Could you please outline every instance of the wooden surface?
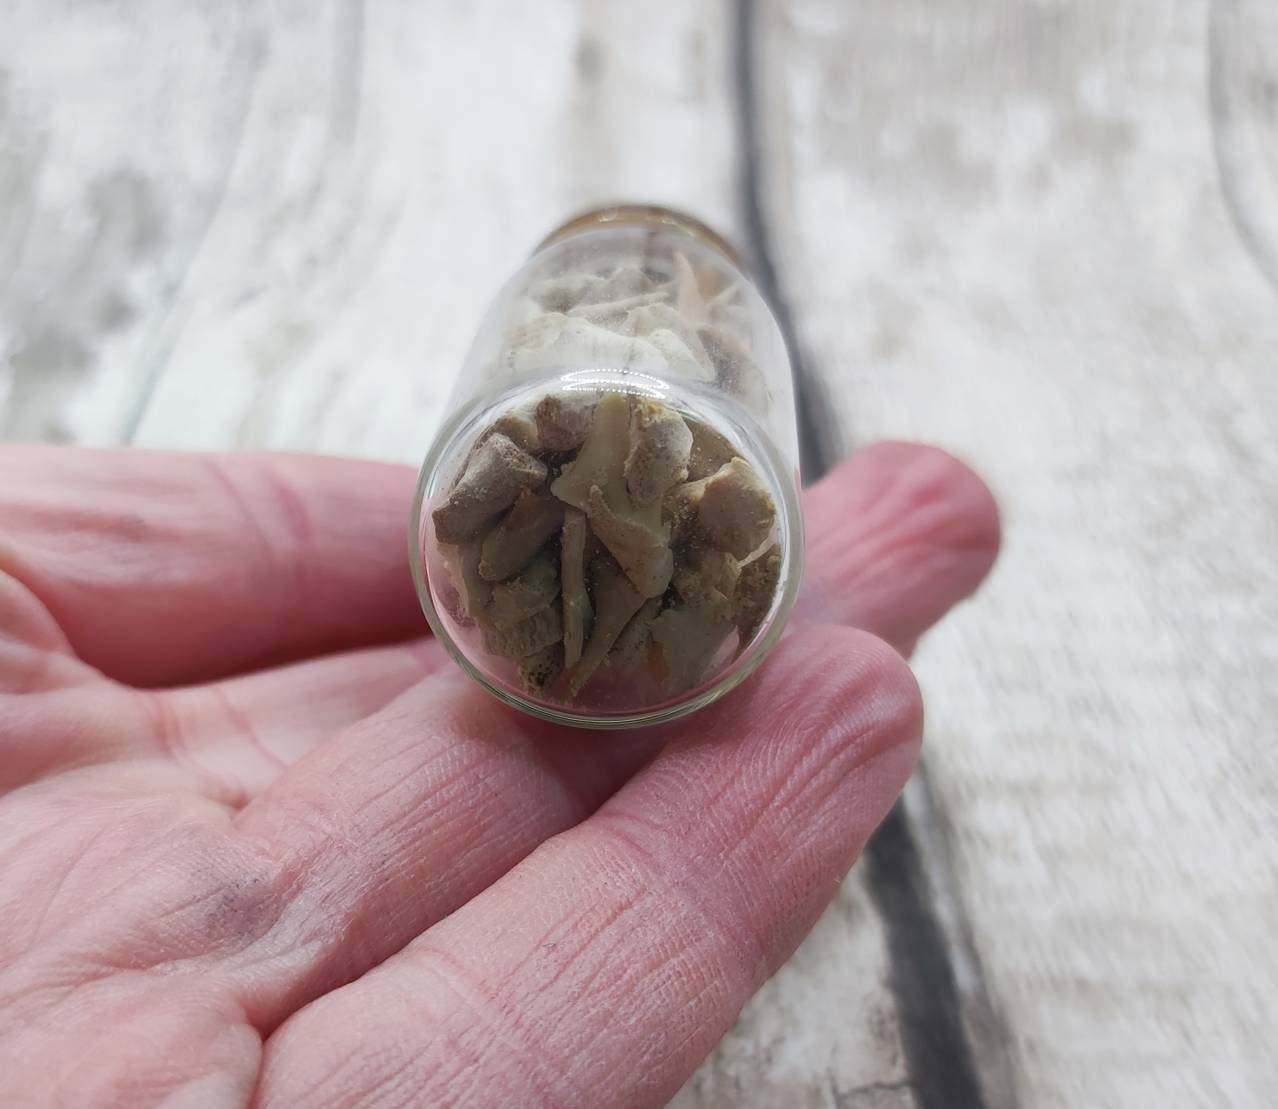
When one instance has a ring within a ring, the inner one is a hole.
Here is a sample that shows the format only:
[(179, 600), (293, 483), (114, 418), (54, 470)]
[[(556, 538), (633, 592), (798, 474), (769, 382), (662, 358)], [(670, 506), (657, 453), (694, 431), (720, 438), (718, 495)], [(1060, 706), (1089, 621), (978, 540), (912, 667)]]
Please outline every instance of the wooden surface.
[[(941, 972), (958, 998), (960, 1043), (941, 1035), (936, 1050), (967, 1052), (987, 1106), (1270, 1105), (1278, 1085), (1278, 958), (1270, 938), (1278, 907), (1274, 665), (1278, 652), (1278, 9), (1266, 0), (994, 0), (973, 6), (914, 0), (762, 0), (752, 3), (489, 3), (13, 0), (0, 10), (0, 435), (10, 439), (315, 449), (418, 461), (486, 298), (547, 228), (582, 205), (623, 196), (670, 202), (706, 216), (771, 261), (794, 328), (825, 455), (881, 435), (933, 439), (974, 462), (996, 486), (1006, 515), (1007, 547), (988, 589), (923, 644), (918, 660), (929, 706), (929, 752), (900, 824), (677, 1100), (681, 1106), (937, 1106), (935, 1019), (899, 937), (936, 934)], [(892, 874), (918, 861), (916, 903), (891, 891)]]

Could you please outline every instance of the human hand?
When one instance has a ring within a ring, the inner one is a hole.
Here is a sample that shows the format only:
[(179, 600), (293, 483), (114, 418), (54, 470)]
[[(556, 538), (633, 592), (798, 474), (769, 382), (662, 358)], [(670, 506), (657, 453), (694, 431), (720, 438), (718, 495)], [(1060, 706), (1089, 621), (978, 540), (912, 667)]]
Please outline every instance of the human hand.
[(404, 532), (414, 475), (400, 467), (299, 456), (169, 454), (41, 448), (0, 448), (0, 1105), (658, 1104), (673, 1094), (815, 921), (911, 771), (922, 714), (902, 650), (983, 578), (997, 550), (997, 515), (984, 485), (945, 454), (891, 443), (861, 451), (806, 494), (808, 593), (780, 646), (749, 681), (710, 709), (658, 730), (610, 734), (565, 730), (511, 712), (464, 677), (423, 629), (406, 562)]

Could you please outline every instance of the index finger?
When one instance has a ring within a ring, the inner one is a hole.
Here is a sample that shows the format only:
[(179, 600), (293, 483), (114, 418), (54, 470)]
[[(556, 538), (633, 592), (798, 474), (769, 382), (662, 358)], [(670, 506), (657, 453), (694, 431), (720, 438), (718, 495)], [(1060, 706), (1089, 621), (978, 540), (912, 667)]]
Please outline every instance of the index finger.
[(21, 446), (0, 449), (0, 571), (22, 583), (53, 616), (78, 657), (117, 680), (143, 686), (199, 682), (274, 661), (406, 638), (425, 628), (409, 572), (405, 534), (414, 485), (413, 471), (397, 465), (314, 456), (261, 453), (197, 454), (141, 450)]

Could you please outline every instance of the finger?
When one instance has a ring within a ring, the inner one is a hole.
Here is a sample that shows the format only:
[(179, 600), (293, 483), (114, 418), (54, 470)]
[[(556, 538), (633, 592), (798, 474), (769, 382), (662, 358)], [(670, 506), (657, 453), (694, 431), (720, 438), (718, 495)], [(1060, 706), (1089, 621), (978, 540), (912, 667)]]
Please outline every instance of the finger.
[(990, 570), (999, 548), (1000, 526), (997, 506), (987, 487), (974, 472), (944, 451), (916, 444), (885, 442), (857, 451), (805, 493), (804, 506), (807, 525), (807, 570), (799, 614), (814, 613), (817, 622), (840, 623), (869, 630), (904, 652), (954, 605), (972, 593)]
[(421, 630), (422, 623), (407, 564), (405, 533), (413, 486), (412, 471), (392, 465), (298, 455), (181, 453), (9, 446), (0, 450), (0, 569), (40, 599), (79, 657), (115, 679), (144, 686), (201, 681), (275, 660), (400, 639)]
[(734, 1021), (745, 1001), (792, 951), (833, 895), (838, 883), (902, 787), (914, 762), (922, 724), (917, 688), (898, 655), (862, 632), (812, 628), (788, 639), (756, 682), (707, 712), (710, 740), (690, 732), (664, 752), (587, 822), (545, 844), (503, 879), (376, 970), (291, 1017), (267, 1044), (259, 1093), (263, 1105), (391, 1104), (409, 1100), (430, 1104), (536, 1101), (545, 1104), (664, 1104)]
[(257, 672), (211, 684), (160, 691), (131, 691), (149, 704), (154, 723), (165, 732), (163, 744), (174, 757), (198, 772), (204, 792), (237, 809), (265, 790), (287, 766), (364, 718), (373, 715), (413, 685), (448, 663), (448, 656), (436, 639), (426, 638), (412, 643), (360, 649)]
[[(445, 667), (369, 718), (304, 757), (238, 815), (239, 831), (275, 857), (292, 896), (288, 910), (251, 958), (268, 960), (280, 971), (247, 1002), (260, 1026), (269, 1027), (284, 1012), (376, 964), (500, 877), (542, 841), (582, 820), (617, 789), (670, 736), (705, 734), (708, 719), (700, 715), (665, 731), (612, 736), (559, 730), (511, 713), (449, 666)], [(873, 549), (856, 531), (867, 522), (885, 526), (890, 519), (868, 512), (827, 514), (817, 527), (841, 527), (847, 543)], [(849, 466), (834, 473), (828, 490), (843, 488), (848, 501), (865, 506), (853, 487), (859, 470)], [(832, 588), (865, 572), (845, 563), (826, 579)]]

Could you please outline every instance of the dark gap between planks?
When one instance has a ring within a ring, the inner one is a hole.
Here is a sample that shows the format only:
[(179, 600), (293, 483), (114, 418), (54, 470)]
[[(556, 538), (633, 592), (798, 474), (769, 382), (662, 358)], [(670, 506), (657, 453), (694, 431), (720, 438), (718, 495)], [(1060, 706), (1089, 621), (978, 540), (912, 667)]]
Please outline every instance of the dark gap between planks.
[[(897, 803), (864, 850), (868, 890), (885, 924), (893, 991), (895, 995), (910, 1082), (921, 1109), (986, 1109), (971, 1048), (964, 1030), (960, 1000), (948, 944), (929, 895), (919, 847), (902, 802)], [(779, 283), (761, 200), (761, 132), (757, 100), (757, 10), (755, 0), (735, 0), (732, 51), (739, 162), (738, 185), (746, 245), (754, 261), (754, 276), (777, 316), (794, 369), (803, 481), (809, 485), (829, 469), (836, 456), (834, 435), (817, 413), (832, 411), (822, 400), (823, 386), (800, 351), (791, 312)]]

